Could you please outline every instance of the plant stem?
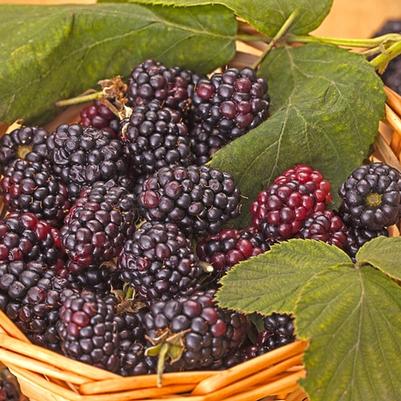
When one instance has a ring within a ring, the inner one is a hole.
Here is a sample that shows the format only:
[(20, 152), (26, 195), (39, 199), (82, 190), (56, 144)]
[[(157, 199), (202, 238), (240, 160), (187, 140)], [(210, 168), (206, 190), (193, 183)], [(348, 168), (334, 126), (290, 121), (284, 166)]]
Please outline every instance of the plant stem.
[(84, 95), (73, 98), (58, 101), (56, 104), (57, 107), (61, 107), (80, 104), (83, 103), (94, 100), (100, 99), (104, 97), (104, 95), (103, 91), (99, 91), (99, 92), (92, 93), (87, 95)]
[(389, 62), (398, 56), (401, 55), (401, 40), (392, 45), (381, 54), (376, 57), (372, 60), (371, 59), (370, 64), (376, 68), (379, 72), (383, 72), (387, 66)]
[(239, 34), (235, 36), (236, 40), (239, 40), (245, 42), (252, 42), (257, 41), (270, 42), (271, 38), (268, 37), (263, 35), (259, 35), (243, 34)]
[(157, 367), (157, 387), (162, 387), (162, 378), (164, 370), (166, 356), (169, 350), (169, 345), (166, 343), (162, 345), (160, 352), (158, 356)]
[(287, 32), (299, 14), (299, 9), (295, 9), (287, 19), (274, 37), (270, 42), (258, 61), (253, 65), (253, 68), (255, 68), (264, 60), (267, 55), (273, 48), (276, 44)]

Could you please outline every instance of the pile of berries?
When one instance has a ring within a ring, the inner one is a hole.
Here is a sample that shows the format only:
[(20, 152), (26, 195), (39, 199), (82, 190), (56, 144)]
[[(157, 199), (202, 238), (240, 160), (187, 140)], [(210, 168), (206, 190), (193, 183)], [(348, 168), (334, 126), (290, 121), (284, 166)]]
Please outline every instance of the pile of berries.
[(340, 247), (353, 255), (364, 242), (384, 233), (386, 228), (400, 219), (401, 178), (397, 171), (381, 163), (364, 166), (354, 172), (341, 188), (342, 205), (338, 213), (327, 209), (332, 201), (330, 184), (319, 171), (304, 165), (298, 165), (286, 171), (258, 196), (251, 208), (252, 225), (238, 230), (226, 228), (227, 223), (241, 213), (241, 194), (231, 174), (205, 165), (217, 149), (254, 128), (267, 118), (269, 102), (266, 82), (251, 69), (229, 69), (207, 78), (177, 67), (169, 68), (155, 61), (148, 60), (134, 69), (129, 77), (125, 118), (120, 121), (104, 103), (97, 102), (83, 110), (79, 124), (63, 124), (50, 134), (38, 127), (20, 127), (0, 138), (0, 165), (3, 171), (0, 185), (8, 213), (0, 222), (0, 307), (33, 342), (80, 361), (127, 376), (155, 372), (156, 368), (171, 371), (202, 369), (223, 369), (281, 346), (295, 340), (293, 316), (276, 314), (264, 318), (264, 329), (255, 336), (256, 342), (248, 340), (255, 328), (248, 316), (218, 307), (214, 299), (219, 281), (234, 265), (268, 251), (272, 244), (292, 238), (316, 239)]

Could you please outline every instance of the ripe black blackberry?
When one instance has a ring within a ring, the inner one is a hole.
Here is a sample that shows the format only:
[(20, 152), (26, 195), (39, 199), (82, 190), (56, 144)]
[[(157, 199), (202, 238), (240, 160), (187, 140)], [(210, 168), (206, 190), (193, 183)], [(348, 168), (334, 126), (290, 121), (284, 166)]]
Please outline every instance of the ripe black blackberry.
[(111, 296), (104, 298), (85, 291), (80, 294), (76, 294), (72, 295), (66, 299), (60, 309), (59, 314), (58, 331), (61, 341), (62, 350), (65, 355), (90, 365), (109, 370), (116, 373), (120, 367), (119, 352), (120, 345), (115, 315), (116, 299)]
[(125, 241), (134, 233), (136, 218), (135, 197), (124, 188), (116, 185), (114, 181), (107, 182), (97, 182), (90, 188), (84, 189), (66, 218), (65, 223), (61, 230), (62, 241), (70, 261), (68, 267), (69, 271), (75, 273), (83, 269), (109, 261), (119, 254)]
[(223, 276), (231, 267), (242, 261), (250, 258), (268, 250), (269, 246), (254, 229), (249, 229), (240, 231), (233, 229), (223, 229), (217, 234), (208, 237), (199, 242), (197, 246), (197, 254), (200, 260), (210, 263), (215, 270), (215, 275), (219, 278)]
[(99, 181), (105, 181), (127, 175), (128, 169), (126, 155), (125, 157), (122, 143), (107, 131), (93, 128), (84, 128), (78, 125), (69, 125), (65, 124), (58, 127), (56, 131), (49, 136), (47, 143), (49, 154), (54, 171), (68, 187), (69, 193), (72, 198), (78, 197), (81, 188), (85, 186), (90, 186)]
[(120, 122), (118, 117), (104, 104), (101, 101), (97, 100), (90, 105), (82, 109), (80, 113), (80, 124), (84, 127), (92, 127), (106, 131), (110, 133), (113, 137), (117, 137), (119, 130), (120, 126)]
[(11, 213), (4, 219), (0, 221), (0, 261), (22, 261), (27, 262), (32, 261), (36, 261), (45, 263), (49, 266), (63, 266), (65, 253), (62, 245), (59, 231), (45, 222), (40, 220), (33, 213), (25, 213), (19, 214), (15, 213)]
[(70, 202), (68, 198), (68, 191), (65, 185), (59, 182), (51, 172), (49, 166), (43, 163), (32, 162), (20, 159), (16, 159), (7, 167), (0, 183), (8, 210), (15, 212), (30, 212), (35, 214), (39, 218), (56, 227), (61, 225), (70, 207)]
[(160, 299), (165, 300), (170, 299), (180, 294), (185, 295), (195, 291), (203, 270), (192, 250), (190, 242), (175, 224), (168, 223), (166, 224), (147, 222), (136, 231), (133, 237), (126, 242), (119, 258), (118, 268), (121, 272), (121, 277), (123, 281), (131, 284), (140, 296), (147, 301), (152, 301)]
[(389, 235), (388, 230), (384, 229), (377, 231), (373, 231), (362, 228), (354, 227), (349, 227), (347, 230), (347, 242), (344, 250), (353, 258), (355, 257), (358, 251), (363, 245), (371, 240), (380, 236), (384, 236), (388, 237)]
[(190, 165), (193, 159), (190, 147), (190, 140), (186, 126), (181, 120), (181, 113), (161, 106), (160, 101), (153, 101), (147, 104), (135, 107), (129, 119), (123, 121), (120, 137), (125, 147), (125, 150), (130, 159), (131, 163), (132, 173), (136, 176), (150, 175), (160, 168), (174, 164), (178, 164), (186, 166)]
[(218, 129), (219, 133), (227, 140), (232, 140), (244, 134), (257, 126), (267, 118), (269, 103), (267, 92), (267, 82), (262, 78), (258, 78), (255, 71), (250, 68), (245, 68), (241, 70), (230, 68), (221, 73), (216, 73), (209, 79), (200, 79), (197, 83), (192, 100), (193, 105), (192, 110), (194, 121), (201, 124), (203, 129), (210, 134), (214, 129)]
[(15, 377), (12, 376), (10, 372), (6, 368), (2, 368), (0, 379), (0, 401), (19, 401), (21, 400), (19, 388)]
[(37, 127), (24, 127), (16, 129), (9, 133), (4, 134), (0, 139), (0, 162), (1, 172), (12, 162), (17, 159), (24, 159), (33, 162), (41, 163), (47, 160), (47, 149), (46, 142), (48, 134), (45, 129)]
[(143, 190), (138, 199), (139, 204), (148, 220), (176, 224), (187, 234), (204, 235), (208, 233), (216, 233), (221, 229), (223, 224), (231, 218), (238, 216), (240, 209), (240, 191), (236, 186), (232, 177), (227, 173), (205, 166), (191, 166), (187, 167), (176, 166), (162, 168), (144, 182)]
[(188, 70), (184, 70), (178, 67), (168, 68), (156, 61), (152, 60), (148, 60), (134, 68), (130, 76), (128, 92), (129, 105), (133, 106), (148, 103), (155, 99), (161, 101), (165, 106), (183, 111), (188, 109), (191, 97), (196, 83), (199, 80), (199, 76)]
[(252, 205), (250, 210), (253, 220), (253, 224), (264, 236), (269, 241), (284, 240), (298, 235), (305, 221), (313, 212), (324, 211), (327, 205), (332, 201), (332, 197), (330, 193), (330, 183), (324, 179), (321, 173), (306, 165), (296, 165), (295, 167), (288, 170), (274, 180), (273, 184), (265, 190), (259, 193), (257, 198)]
[(304, 225), (300, 232), (300, 237), (306, 239), (312, 239), (322, 241), (340, 248), (345, 248), (347, 241), (347, 228), (339, 215), (331, 210), (326, 210), (322, 212), (314, 212), (304, 223)]
[[(159, 367), (175, 371), (199, 369), (203, 369), (212, 367), (217, 368), (222, 366), (223, 359), (240, 347), (245, 340), (248, 324), (246, 317), (238, 313), (218, 308), (215, 303), (213, 290), (196, 293), (188, 297), (180, 297), (166, 302), (160, 301), (151, 305), (150, 312), (145, 315), (144, 324), (147, 337), (155, 346), (168, 347), (172, 340), (177, 347), (177, 361), (163, 360), (164, 354), (160, 355), (161, 361)], [(148, 349), (148, 354), (154, 355), (153, 351), (157, 349)], [(159, 369), (158, 374), (162, 373)]]
[(363, 228), (369, 231), (379, 231), (386, 227), (396, 224), (400, 221), (401, 205), (401, 174), (393, 168), (383, 163), (372, 163), (358, 168), (350, 175), (340, 188), (339, 193), (343, 201), (340, 210), (341, 215), (346, 225), (350, 226)]

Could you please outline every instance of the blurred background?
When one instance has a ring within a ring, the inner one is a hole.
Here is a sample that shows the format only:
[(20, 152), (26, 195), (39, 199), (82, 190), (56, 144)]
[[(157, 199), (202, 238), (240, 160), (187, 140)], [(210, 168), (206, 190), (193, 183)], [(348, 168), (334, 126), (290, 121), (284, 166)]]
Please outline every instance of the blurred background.
[[(333, 8), (330, 14), (323, 24), (316, 32), (316, 34), (345, 37), (369, 37), (382, 25), (385, 20), (395, 18), (401, 18), (401, 0), (334, 0)], [(94, 0), (20, 0), (0, 0), (0, 3), (11, 3), (20, 4), (29, 3), (44, 4), (83, 3), (87, 4), (94, 3)]]

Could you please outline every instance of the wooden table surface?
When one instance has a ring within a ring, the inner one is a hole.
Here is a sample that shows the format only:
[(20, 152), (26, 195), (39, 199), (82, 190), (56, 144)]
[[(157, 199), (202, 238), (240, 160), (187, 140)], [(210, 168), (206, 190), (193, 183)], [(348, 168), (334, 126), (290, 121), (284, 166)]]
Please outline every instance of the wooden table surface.
[[(369, 37), (386, 19), (393, 18), (401, 18), (401, 0), (334, 0), (333, 8), (330, 14), (321, 27), (315, 32), (321, 35), (327, 35), (345, 37)], [(93, 0), (0, 0), (0, 3), (14, 3), (18, 4), (29, 3), (43, 4), (82, 3), (90, 4), (96, 2)], [(245, 1), (253, 1), (251, 0), (242, 0)]]

